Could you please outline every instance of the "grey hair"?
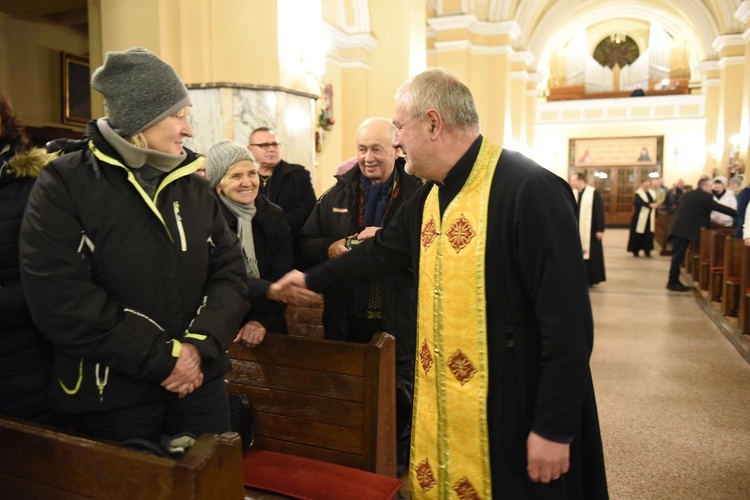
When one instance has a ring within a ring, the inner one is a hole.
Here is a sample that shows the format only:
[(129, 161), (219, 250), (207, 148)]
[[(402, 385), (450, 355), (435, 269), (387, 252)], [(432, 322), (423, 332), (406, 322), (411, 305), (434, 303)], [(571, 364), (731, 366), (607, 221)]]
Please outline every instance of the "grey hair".
[(462, 130), (469, 130), (479, 127), (479, 119), (474, 100), (469, 88), (450, 72), (445, 69), (436, 67), (428, 69), (406, 81), (398, 90), (396, 94), (396, 101), (407, 92), (411, 94), (411, 98), (407, 104), (407, 112), (410, 117), (415, 118), (424, 116), (428, 109), (434, 109), (438, 111), (447, 125)]

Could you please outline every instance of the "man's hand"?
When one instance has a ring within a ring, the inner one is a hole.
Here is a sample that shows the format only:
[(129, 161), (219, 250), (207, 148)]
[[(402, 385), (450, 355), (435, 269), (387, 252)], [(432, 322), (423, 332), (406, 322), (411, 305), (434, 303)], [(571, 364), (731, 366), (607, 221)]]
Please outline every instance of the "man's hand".
[(602, 240), (603, 236), (603, 232), (597, 232), (596, 231), (595, 236), (598, 240)]
[(350, 251), (346, 246), (346, 238), (341, 239), (336, 241), (328, 247), (328, 258), (332, 260), (337, 258), (344, 254)]
[(558, 479), (563, 474), (567, 473), (569, 469), (569, 465), (570, 445), (551, 441), (543, 438), (531, 431), (527, 440), (527, 458), (528, 462), (527, 469), (528, 474), (531, 480), (535, 482), (549, 483), (550, 481)]
[(742, 241), (744, 241), (744, 246), (750, 246), (750, 238), (746, 238)]
[(294, 306), (305, 306), (320, 301), (320, 295), (316, 293), (299, 287), (293, 286), (282, 287), (279, 283), (272, 283), (267, 292), (267, 297), (272, 300), (285, 303)]
[(286, 293), (288, 288), (295, 287), (307, 290), (305, 274), (297, 270), (292, 270), (286, 274), (280, 279), (276, 283), (281, 289), (282, 293)]
[(377, 232), (382, 228), (378, 226), (368, 226), (362, 231), (358, 234), (357, 239), (361, 241), (375, 236)]
[(256, 321), (249, 321), (244, 325), (243, 325), (234, 341), (235, 343), (239, 343), (246, 347), (252, 348), (260, 344), (264, 340), (266, 333), (266, 329), (263, 325)]
[(194, 345), (187, 343), (182, 343), (182, 348), (179, 356), (171, 374), (160, 385), (171, 392), (178, 393), (179, 397), (183, 398), (194, 390), (202, 385), (203, 379), (203, 374), (201, 370), (201, 360), (200, 355), (197, 349)]

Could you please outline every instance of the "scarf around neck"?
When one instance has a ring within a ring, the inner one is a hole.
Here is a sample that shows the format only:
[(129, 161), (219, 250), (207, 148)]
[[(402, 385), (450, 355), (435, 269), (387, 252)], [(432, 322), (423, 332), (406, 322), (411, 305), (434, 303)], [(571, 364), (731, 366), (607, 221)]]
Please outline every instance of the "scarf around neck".
[(230, 199), (220, 192), (219, 197), (223, 204), (237, 217), (238, 225), (238, 235), (245, 260), (245, 266), (248, 277), (255, 278), (260, 277), (257, 259), (255, 252), (254, 242), (252, 228), (252, 220), (257, 212), (257, 208), (254, 203), (247, 205), (238, 203)]

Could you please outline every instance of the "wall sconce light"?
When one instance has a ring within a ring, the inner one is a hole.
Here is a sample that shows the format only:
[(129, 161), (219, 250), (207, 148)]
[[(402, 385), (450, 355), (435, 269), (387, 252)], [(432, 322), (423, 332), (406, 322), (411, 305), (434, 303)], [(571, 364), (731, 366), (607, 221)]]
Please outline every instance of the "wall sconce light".
[(708, 146), (707, 151), (709, 155), (714, 162), (717, 160), (718, 152), (718, 148), (716, 144), (712, 144)]
[(739, 148), (740, 144), (740, 137), (738, 133), (737, 135), (733, 135), (730, 139), (730, 143), (732, 147), (729, 156), (729, 172), (730, 176), (733, 176), (744, 173), (744, 167), (742, 159), (740, 157), (740, 152)]

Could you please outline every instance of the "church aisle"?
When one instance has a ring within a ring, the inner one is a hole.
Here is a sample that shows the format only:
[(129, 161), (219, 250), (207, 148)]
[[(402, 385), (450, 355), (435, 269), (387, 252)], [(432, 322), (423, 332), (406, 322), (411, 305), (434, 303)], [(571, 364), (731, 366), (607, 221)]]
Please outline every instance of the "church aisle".
[(750, 367), (696, 302), (693, 292), (678, 293), (665, 290), (670, 257), (636, 258), (626, 252), (628, 230), (610, 229), (605, 232), (604, 245), (607, 281), (590, 289), (595, 325), (595, 344), (591, 362), (599, 410), (610, 491), (612, 500), (725, 499), (750, 499)]

